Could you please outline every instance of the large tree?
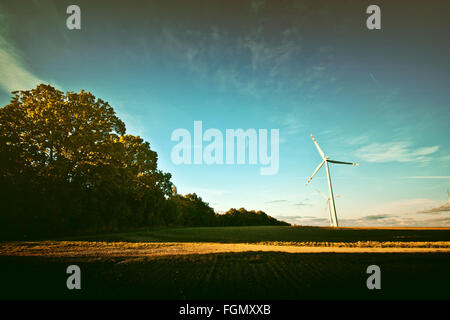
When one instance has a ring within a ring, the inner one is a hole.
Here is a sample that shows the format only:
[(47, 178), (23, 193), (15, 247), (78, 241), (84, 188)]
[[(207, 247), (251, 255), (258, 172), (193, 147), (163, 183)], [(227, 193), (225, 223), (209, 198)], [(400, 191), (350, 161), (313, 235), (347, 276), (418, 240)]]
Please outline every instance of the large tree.
[(171, 193), (172, 186), (169, 174), (161, 172), (157, 166), (157, 154), (150, 149), (150, 144), (139, 137), (126, 134), (125, 125), (116, 115), (112, 107), (106, 102), (85, 91), (64, 93), (49, 85), (42, 84), (31, 90), (14, 92), (11, 102), (0, 110), (0, 179), (3, 208), (0, 219), (14, 226), (34, 224), (33, 229), (44, 229), (63, 230), (77, 228), (82, 230), (117, 229), (124, 226), (154, 223), (160, 222), (165, 200)]

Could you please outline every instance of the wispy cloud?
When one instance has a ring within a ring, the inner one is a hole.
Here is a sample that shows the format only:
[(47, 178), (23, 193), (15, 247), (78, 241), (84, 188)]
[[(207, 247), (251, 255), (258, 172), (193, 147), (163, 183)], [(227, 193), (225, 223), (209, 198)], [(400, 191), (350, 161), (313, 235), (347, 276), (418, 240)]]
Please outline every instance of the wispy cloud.
[(395, 217), (396, 216), (385, 214), (379, 214), (377, 215), (369, 215), (364, 217), (363, 219), (368, 220), (383, 220)]
[(368, 162), (377, 162), (381, 163), (394, 162), (426, 162), (430, 160), (430, 155), (438, 151), (440, 146), (434, 146), (418, 148), (413, 148), (409, 142), (401, 141), (399, 142), (375, 143), (362, 147), (356, 151), (356, 155), (361, 159)]
[(406, 179), (450, 179), (450, 176), (406, 176), (408, 177), (403, 177)]
[[(450, 203), (439, 206), (439, 202), (430, 199), (422, 198), (415, 198), (389, 202), (361, 210), (361, 216), (352, 218), (347, 218), (344, 213), (339, 217), (340, 225), (348, 227), (443, 227), (450, 227)], [(327, 216), (328, 212), (324, 214), (316, 216), (301, 216), (303, 215), (281, 216), (284, 221), (298, 225), (319, 226), (329, 226), (330, 222)]]
[(309, 204), (304, 202), (297, 202), (299, 203), (295, 203), (294, 206), (309, 206)]
[(252, 68), (254, 71), (262, 69), (269, 72), (267, 73), (271, 76), (275, 76), (280, 74), (280, 72), (285, 71), (284, 67), (290, 60), (294, 58), (295, 54), (301, 52), (301, 45), (297, 37), (297, 39), (291, 37), (291, 33), (286, 33), (280, 35), (280, 42), (269, 43), (264, 36), (262, 27), (259, 27), (244, 37), (241, 42), (243, 50), (250, 50), (250, 55)]
[[(297, 62), (311, 59), (303, 52), (304, 42), (302, 35), (302, 28), (298, 25), (292, 25), (285, 28), (270, 29), (266, 27), (268, 17), (256, 15), (255, 21), (244, 27), (242, 31), (238, 33), (220, 25), (212, 26), (207, 32), (188, 26), (166, 25), (151, 43), (156, 44), (165, 57), (179, 67), (194, 73), (202, 80), (215, 83), (221, 91), (233, 90), (243, 94), (259, 98), (267, 94), (294, 88), (304, 90), (301, 92), (311, 94), (315, 91), (335, 82), (336, 78), (330, 73), (331, 60), (329, 51), (322, 48), (313, 52), (314, 58), (321, 62), (311, 65)], [(253, 5), (260, 9), (261, 2)], [(147, 41), (139, 41), (148, 47)], [(249, 61), (246, 65), (242, 66), (242, 61)], [(277, 33), (276, 37), (271, 35)]]
[(418, 213), (435, 213), (450, 212), (450, 203), (447, 203), (439, 207), (434, 208), (421, 211)]
[(264, 5), (265, 1), (263, 0), (256, 0), (252, 1), (251, 5), (251, 9), (256, 12), (258, 12), (260, 8)]
[(285, 120), (284, 118), (283, 124), (285, 129), (283, 130), (288, 134), (296, 134), (300, 132), (303, 128), (304, 127), (300, 120), (290, 114), (289, 114), (287, 118)]
[(325, 226), (329, 225), (329, 219), (316, 217), (312, 216), (275, 216), (277, 219), (285, 221), (289, 223), (297, 225), (318, 226)]
[(9, 92), (17, 90), (22, 90), (31, 89), (43, 82), (42, 80), (27, 70), (22, 57), (16, 49), (0, 34), (0, 87), (6, 91)]
[(376, 79), (372, 73), (369, 73), (370, 76), (373, 81), (378, 85), (379, 85), (379, 83), (377, 79)]
[(289, 201), (287, 200), (282, 199), (278, 200), (267, 201), (264, 203), (285, 203)]
[(349, 227), (356, 226), (365, 227), (363, 226), (376, 227), (450, 227), (450, 217), (426, 218), (421, 218), (405, 215), (381, 215), (379, 216), (365, 216), (360, 218), (352, 219), (340, 219), (342, 226), (347, 226)]
[(424, 210), (431, 207), (437, 206), (440, 203), (432, 199), (422, 198), (413, 198), (411, 199), (404, 199), (393, 201), (386, 202), (369, 208), (361, 209), (363, 214), (366, 213), (372, 215), (373, 213), (377, 214), (387, 214), (391, 215), (395, 214), (408, 214), (416, 212), (420, 210)]
[(359, 135), (361, 136), (357, 136), (347, 139), (347, 143), (351, 145), (360, 145), (368, 142), (369, 138), (365, 135)]
[[(407, 215), (396, 215), (381, 214), (377, 215), (370, 215), (349, 219), (343, 218), (339, 219), (340, 222), (340, 226), (347, 227), (450, 227), (450, 217), (445, 216), (441, 217), (426, 218), (415, 217)], [(330, 226), (330, 220), (326, 218), (307, 216), (276, 216), (276, 218), (296, 225), (311, 226)]]

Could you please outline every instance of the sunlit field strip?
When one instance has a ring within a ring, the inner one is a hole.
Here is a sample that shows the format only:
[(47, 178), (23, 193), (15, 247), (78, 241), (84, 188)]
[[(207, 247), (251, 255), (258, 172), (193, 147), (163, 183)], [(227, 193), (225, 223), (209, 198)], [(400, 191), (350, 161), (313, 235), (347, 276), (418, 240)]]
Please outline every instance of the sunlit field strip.
[(38, 256), (61, 257), (93, 256), (102, 257), (153, 256), (201, 254), (228, 252), (265, 251), (296, 253), (319, 253), (328, 252), (361, 253), (366, 252), (370, 253), (405, 252), (450, 252), (450, 241), (424, 242), (383, 242), (369, 241), (348, 243), (344, 242), (272, 242), (250, 243), (214, 243), (172, 242), (168, 243), (154, 242), (101, 242), (79, 241), (44, 241), (40, 242), (5, 242), (0, 244), (0, 256)]
[(314, 242), (310, 241), (304, 242), (282, 242), (277, 241), (273, 242), (258, 242), (257, 244), (265, 245), (286, 246), (294, 246), (317, 247), (333, 247), (356, 248), (450, 248), (450, 241), (425, 241), (421, 242), (415, 241), (402, 242), (396, 241), (368, 241), (346, 242)]

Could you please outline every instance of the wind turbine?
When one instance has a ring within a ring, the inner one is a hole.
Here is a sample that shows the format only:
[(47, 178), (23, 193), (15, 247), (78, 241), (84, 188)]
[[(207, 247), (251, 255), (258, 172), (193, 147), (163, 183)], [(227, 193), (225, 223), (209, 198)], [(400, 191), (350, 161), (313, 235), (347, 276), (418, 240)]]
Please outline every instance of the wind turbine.
[[(326, 200), (326, 204), (325, 211), (326, 213), (327, 209), (328, 209), (330, 216), (330, 223), (332, 227), (334, 225), (333, 218), (330, 206), (330, 197), (328, 197), (319, 190), (317, 189), (315, 190)], [(337, 195), (336, 194), (336, 198), (338, 198), (341, 196)]]
[(315, 170), (311, 177), (309, 179), (306, 184), (307, 187), (309, 183), (310, 183), (315, 174), (320, 170), (324, 163), (326, 165), (326, 169), (328, 181), (329, 191), (330, 207), (331, 211), (333, 214), (334, 222), (334, 226), (337, 227), (339, 226), (336, 211), (334, 198), (329, 170), (329, 164), (327, 163), (343, 164), (352, 165), (359, 165), (359, 163), (354, 163), (346, 162), (331, 160), (328, 156), (326, 157), (324, 153), (319, 146), (317, 142), (311, 133), (310, 135), (317, 149), (323, 160), (318, 166)]

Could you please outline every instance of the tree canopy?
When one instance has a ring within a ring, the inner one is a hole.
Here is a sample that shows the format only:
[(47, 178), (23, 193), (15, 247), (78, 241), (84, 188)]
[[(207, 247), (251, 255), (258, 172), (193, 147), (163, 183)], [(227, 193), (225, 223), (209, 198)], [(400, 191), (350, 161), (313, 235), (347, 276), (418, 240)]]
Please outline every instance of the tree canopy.
[(14, 215), (3, 213), (2, 218), (14, 216), (9, 224), (21, 229), (31, 226), (43, 229), (56, 228), (62, 232), (69, 230), (114, 230), (120, 226), (133, 226), (158, 221), (166, 199), (171, 193), (172, 185), (169, 174), (157, 169), (157, 153), (150, 149), (150, 144), (139, 137), (126, 134), (125, 125), (116, 115), (112, 107), (106, 102), (85, 91), (64, 93), (49, 85), (42, 84), (32, 90), (13, 92), (13, 98), (9, 104), (0, 109), (0, 153), (2, 200), (4, 212), (14, 212)]

